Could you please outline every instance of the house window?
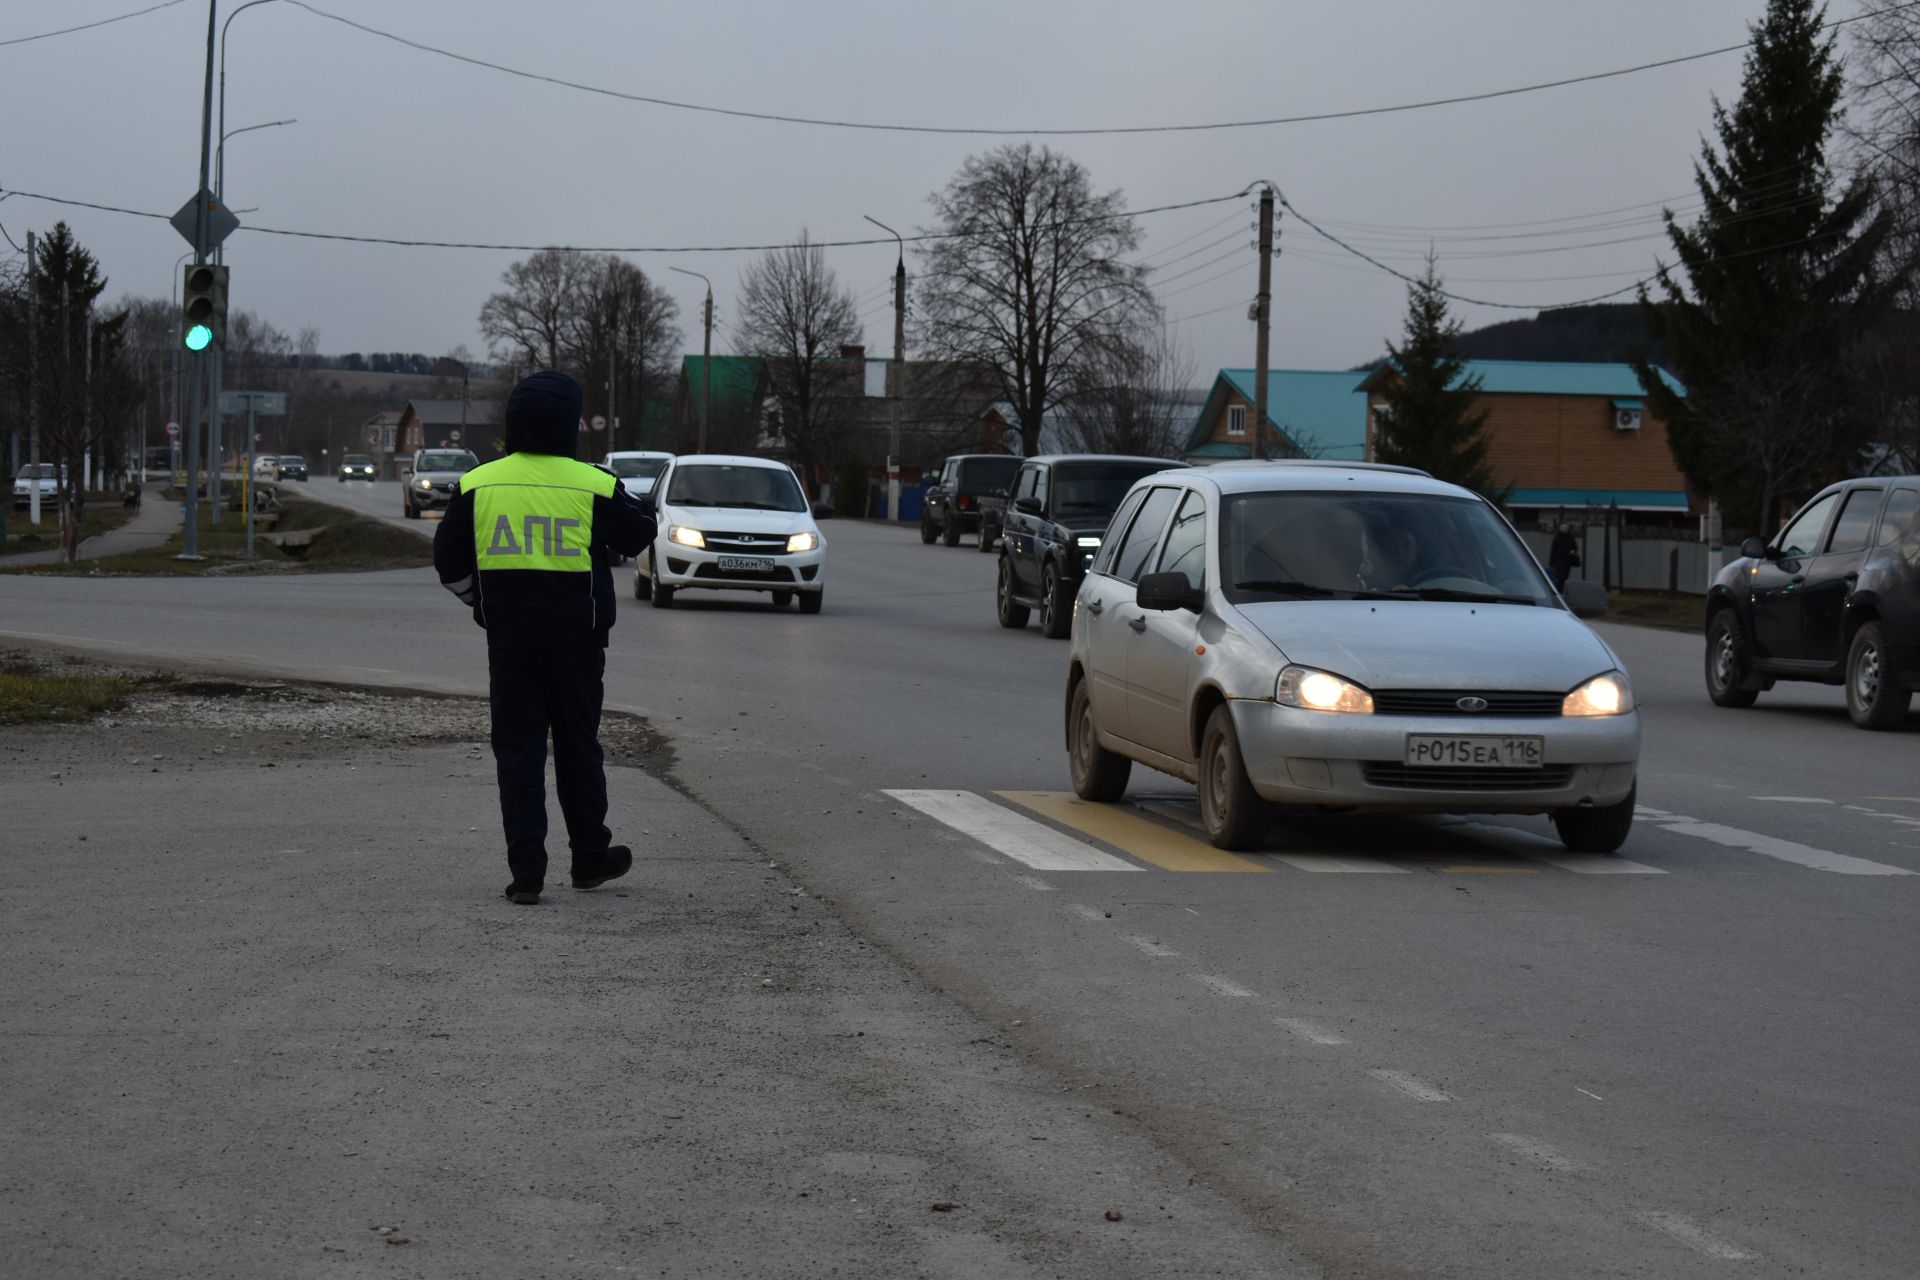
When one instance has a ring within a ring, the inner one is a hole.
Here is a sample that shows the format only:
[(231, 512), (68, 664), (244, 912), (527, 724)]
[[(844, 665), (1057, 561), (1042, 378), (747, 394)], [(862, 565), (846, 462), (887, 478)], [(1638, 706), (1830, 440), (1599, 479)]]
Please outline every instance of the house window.
[(1246, 407), (1242, 405), (1229, 406), (1227, 413), (1227, 436), (1236, 437), (1244, 436), (1246, 432)]

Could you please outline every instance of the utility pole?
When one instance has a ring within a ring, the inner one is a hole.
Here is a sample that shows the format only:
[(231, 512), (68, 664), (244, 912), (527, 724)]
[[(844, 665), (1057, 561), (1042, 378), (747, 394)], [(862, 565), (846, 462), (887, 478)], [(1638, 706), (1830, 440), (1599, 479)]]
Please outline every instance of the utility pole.
[(607, 386), (608, 400), (606, 453), (618, 450), (617, 383), (617, 358), (618, 352), (617, 339), (618, 329), (616, 324), (614, 341), (609, 350), (609, 370)]
[(702, 374), (703, 384), (698, 439), (696, 452), (705, 453), (707, 448), (709, 417), (711, 394), (711, 340), (713, 321), (713, 299), (711, 281), (701, 273), (670, 266), (673, 271), (702, 279), (707, 285), (704, 306), (704, 329)]
[(887, 483), (887, 518), (890, 523), (900, 519), (901, 477), (901, 443), (900, 398), (904, 389), (904, 326), (906, 307), (906, 273), (904, 263), (904, 242), (897, 231), (869, 216), (863, 215), (866, 220), (894, 235), (898, 244), (898, 253), (894, 284), (894, 347), (891, 361), (892, 367), (887, 389), (889, 404), (889, 437), (886, 463)]
[(34, 479), (29, 489), (29, 523), (37, 527), (41, 518), (40, 488), (39, 484), (40, 440), (37, 412), (37, 393), (38, 377), (37, 358), (38, 338), (37, 315), (37, 262), (35, 234), (30, 230), (27, 234), (28, 325), (29, 337), (29, 373), (27, 395), (29, 446), (29, 461)]
[(1263, 438), (1268, 410), (1268, 382), (1271, 299), (1271, 266), (1275, 202), (1272, 184), (1263, 184), (1259, 201), (1258, 290), (1255, 304), (1256, 338), (1254, 423), (1250, 446), (1250, 458), (1263, 458)]

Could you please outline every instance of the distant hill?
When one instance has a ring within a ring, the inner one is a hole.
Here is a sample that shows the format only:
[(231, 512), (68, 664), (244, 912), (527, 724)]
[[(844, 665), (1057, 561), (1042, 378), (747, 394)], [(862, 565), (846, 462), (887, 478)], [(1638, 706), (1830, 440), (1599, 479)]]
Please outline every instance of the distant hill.
[[(1460, 355), (1472, 359), (1619, 363), (1645, 356), (1662, 365), (1668, 359), (1665, 344), (1650, 341), (1637, 303), (1582, 306), (1544, 311), (1532, 317), (1505, 321), (1463, 333), (1456, 344)], [(1371, 368), (1378, 360), (1370, 360), (1358, 368)]]

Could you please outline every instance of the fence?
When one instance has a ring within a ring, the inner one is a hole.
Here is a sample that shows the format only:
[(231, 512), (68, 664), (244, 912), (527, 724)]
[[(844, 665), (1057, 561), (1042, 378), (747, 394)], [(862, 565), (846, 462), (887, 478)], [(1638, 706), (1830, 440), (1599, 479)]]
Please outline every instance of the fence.
[[(1574, 570), (1573, 577), (1601, 583), (1616, 589), (1666, 591), (1705, 595), (1707, 583), (1708, 547), (1704, 542), (1671, 538), (1623, 537), (1620, 530), (1594, 523), (1576, 535), (1580, 540), (1581, 566)], [(1545, 567), (1553, 534), (1540, 531), (1522, 531), (1521, 535)]]

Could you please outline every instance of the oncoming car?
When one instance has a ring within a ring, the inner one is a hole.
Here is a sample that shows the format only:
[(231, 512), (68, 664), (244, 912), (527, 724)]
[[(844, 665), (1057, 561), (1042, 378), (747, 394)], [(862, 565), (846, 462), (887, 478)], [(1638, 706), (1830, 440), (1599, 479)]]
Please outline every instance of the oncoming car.
[(348, 454), (343, 458), (338, 470), (338, 481), (343, 482), (353, 479), (363, 479), (371, 481), (376, 478), (376, 465), (370, 455), (360, 454)]
[(606, 454), (601, 464), (619, 479), (622, 486), (631, 496), (638, 498), (649, 495), (662, 471), (674, 455), (668, 452), (650, 451), (618, 451)]
[(775, 607), (784, 607), (797, 598), (802, 612), (815, 615), (822, 610), (827, 547), (813, 516), (831, 514), (830, 507), (810, 508), (796, 476), (786, 464), (753, 457), (722, 455), (690, 455), (672, 459), (652, 491), (658, 528), (655, 544), (636, 559), (634, 595), (662, 609), (671, 607), (678, 591), (693, 589), (769, 592)]
[(1261, 463), (1164, 472), (1134, 485), (1074, 602), (1065, 734), (1074, 789), (1084, 800), (1118, 800), (1135, 761), (1197, 784), (1203, 825), (1218, 848), (1259, 848), (1275, 803), (1380, 812), (1549, 814), (1564, 844), (1578, 852), (1610, 852), (1624, 843), (1633, 818), (1640, 729), (1630, 684), (1617, 655), (1567, 608), (1509, 524), (1481, 497), (1413, 470), (1360, 464)]

